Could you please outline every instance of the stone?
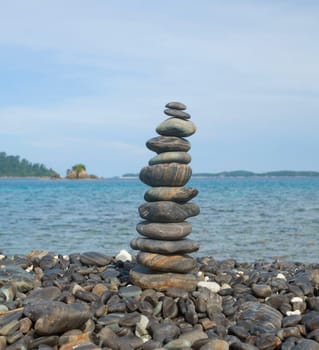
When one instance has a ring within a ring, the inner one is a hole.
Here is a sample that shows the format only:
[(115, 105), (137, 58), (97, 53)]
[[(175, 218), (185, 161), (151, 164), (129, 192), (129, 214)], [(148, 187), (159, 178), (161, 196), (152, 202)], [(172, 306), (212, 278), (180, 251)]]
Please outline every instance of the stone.
[(103, 266), (107, 265), (111, 262), (112, 258), (102, 253), (96, 252), (85, 252), (80, 255), (80, 260), (82, 264), (87, 265)]
[(270, 331), (276, 328), (281, 328), (283, 316), (281, 313), (272, 307), (266, 304), (261, 304), (257, 302), (248, 301), (242, 304), (239, 316), (239, 320), (249, 323), (256, 328), (259, 327), (265, 331)]
[(139, 296), (142, 292), (142, 291), (139, 287), (131, 285), (130, 286), (120, 287), (119, 291), (119, 295), (122, 297), (127, 298), (131, 297), (135, 297)]
[(115, 260), (116, 261), (126, 262), (125, 261), (131, 262), (132, 260), (132, 255), (128, 252), (126, 250), (122, 250), (116, 255)]
[(137, 262), (151, 269), (152, 270), (164, 272), (169, 272), (184, 273), (188, 272), (192, 270), (196, 267), (196, 261), (192, 257), (185, 255), (164, 255), (153, 253), (140, 252), (137, 256)]
[(22, 292), (26, 292), (31, 290), (34, 286), (34, 279), (35, 277), (33, 273), (23, 270), (20, 266), (10, 265), (1, 265), (0, 268), (0, 286), (7, 285), (13, 285), (18, 291)]
[(168, 108), (164, 110), (164, 112), (166, 115), (178, 118), (185, 119), (190, 119), (191, 117), (189, 113), (185, 112), (184, 112), (180, 110)]
[(254, 294), (258, 297), (263, 298), (269, 297), (272, 293), (272, 290), (270, 286), (265, 284), (255, 284), (252, 286), (252, 290)]
[(198, 206), (193, 203), (179, 204), (174, 202), (166, 201), (159, 201), (157, 202), (153, 202), (145, 203), (138, 208), (140, 216), (144, 219), (152, 222), (163, 223), (175, 223), (182, 222), (188, 218), (194, 216), (198, 215), (200, 211)]
[(196, 341), (197, 341), (201, 339), (207, 339), (208, 337), (206, 333), (201, 330), (197, 329), (186, 332), (180, 335), (181, 336), (177, 339), (185, 339), (189, 341), (191, 345)]
[(204, 287), (215, 293), (217, 293), (219, 292), (221, 288), (219, 284), (213, 281), (202, 281), (198, 282), (198, 287)]
[(271, 334), (262, 334), (261, 336), (257, 337), (255, 345), (261, 350), (266, 350), (277, 349), (279, 348), (281, 344), (281, 340), (276, 336)]
[(319, 343), (313, 340), (307, 339), (301, 339), (293, 348), (293, 350), (319, 350)]
[(191, 233), (192, 229), (191, 223), (185, 221), (178, 223), (156, 223), (145, 221), (138, 223), (136, 227), (137, 232), (144, 236), (155, 239), (164, 240), (174, 240), (181, 239), (187, 236)]
[(192, 169), (188, 165), (176, 163), (167, 163), (163, 164), (159, 164), (143, 167), (140, 172), (139, 177), (141, 181), (147, 185), (154, 187), (160, 187), (164, 186), (173, 187), (183, 186), (187, 183), (190, 178), (192, 174)]
[(169, 342), (170, 343), (165, 344), (164, 349), (173, 350), (179, 350), (177, 349), (183, 350), (187, 348), (190, 348), (191, 344), (187, 339), (175, 339)]
[(185, 110), (187, 108), (186, 105), (180, 102), (170, 102), (166, 104), (165, 107), (168, 108), (179, 110)]
[(147, 148), (159, 154), (165, 152), (186, 152), (190, 150), (191, 146), (190, 142), (187, 140), (183, 138), (172, 136), (158, 136), (148, 140), (146, 143)]
[(206, 344), (200, 347), (200, 350), (229, 350), (229, 345), (225, 340), (219, 339), (212, 339), (214, 340), (209, 340)]
[(165, 136), (188, 137), (192, 135), (196, 132), (196, 127), (191, 121), (187, 121), (179, 118), (172, 117), (164, 121), (156, 128), (156, 132), (160, 135)]
[(130, 272), (131, 283), (140, 287), (143, 289), (154, 289), (160, 291), (164, 291), (170, 288), (181, 288), (187, 291), (192, 291), (196, 289), (197, 284), (197, 280), (195, 276), (191, 274), (171, 273), (163, 273), (155, 272), (140, 265), (136, 265)]
[(35, 331), (40, 335), (49, 335), (64, 332), (68, 330), (77, 328), (81, 326), (89, 319), (90, 315), (89, 308), (82, 304), (77, 303), (71, 304), (67, 304), (57, 301), (39, 301), (39, 302), (27, 304), (24, 308), (23, 313), (35, 323)]
[(189, 153), (185, 152), (163, 152), (150, 159), (148, 164), (151, 165), (161, 164), (166, 163), (176, 163), (187, 164), (191, 162), (191, 157)]
[(173, 298), (165, 296), (162, 301), (162, 314), (164, 319), (169, 318), (175, 318), (178, 314), (178, 307), (176, 302)]
[(43, 288), (39, 288), (32, 291), (30, 293), (24, 301), (24, 304), (32, 303), (37, 302), (41, 300), (58, 300), (61, 295), (61, 293), (60, 289), (54, 286), (50, 286), (50, 287)]
[(158, 201), (173, 201), (179, 203), (185, 203), (197, 196), (198, 190), (194, 188), (178, 187), (153, 187), (146, 191), (144, 195), (144, 199), (149, 202)]
[(105, 346), (103, 347), (108, 347), (112, 349), (119, 349), (118, 347), (119, 337), (114, 333), (110, 327), (106, 327), (102, 328), (98, 335), (101, 341), (101, 345)]
[(131, 241), (131, 248), (136, 250), (140, 250), (146, 252), (151, 252), (161, 254), (181, 254), (190, 253), (199, 250), (199, 243), (195, 241), (189, 239), (185, 239), (173, 241), (168, 241), (151, 239), (143, 238), (136, 238)]
[(0, 317), (0, 336), (6, 336), (13, 333), (18, 330), (20, 326), (19, 322), (22, 316), (22, 312), (23, 311), (19, 310), (18, 311), (8, 312)]

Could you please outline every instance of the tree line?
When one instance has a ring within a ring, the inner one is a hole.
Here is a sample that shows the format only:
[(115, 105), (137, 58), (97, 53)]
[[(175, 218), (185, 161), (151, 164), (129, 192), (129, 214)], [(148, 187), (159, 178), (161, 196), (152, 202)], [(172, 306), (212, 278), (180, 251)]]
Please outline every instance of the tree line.
[(53, 169), (48, 169), (45, 165), (38, 163), (32, 163), (25, 159), (20, 159), (20, 156), (14, 156), (8, 155), (4, 152), (0, 152), (0, 176), (4, 177), (8, 176), (9, 177), (47, 177), (45, 176), (52, 177), (56, 177), (59, 175)]

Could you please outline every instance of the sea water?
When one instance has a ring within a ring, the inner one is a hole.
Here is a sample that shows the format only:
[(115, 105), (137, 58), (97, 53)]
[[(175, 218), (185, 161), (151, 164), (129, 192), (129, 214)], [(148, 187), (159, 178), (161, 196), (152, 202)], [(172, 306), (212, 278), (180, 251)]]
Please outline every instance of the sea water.
[[(194, 256), (212, 256), (217, 259), (233, 258), (240, 261), (267, 260), (279, 259), (288, 261), (319, 262), (319, 177), (291, 177), (257, 178), (193, 178), (187, 185), (198, 188), (199, 194), (193, 201), (199, 205), (201, 212), (199, 216), (188, 219), (193, 225), (193, 231), (189, 237), (200, 242), (201, 248)], [(25, 254), (35, 249), (44, 249), (61, 254), (90, 251), (98, 251), (115, 256), (122, 248), (132, 252), (129, 245), (130, 240), (138, 236), (135, 227), (140, 220), (137, 208), (144, 202), (143, 195), (148, 188), (137, 179), (115, 179), (78, 181), (60, 180), (15, 179), (0, 179), (0, 251), (6, 255)]]

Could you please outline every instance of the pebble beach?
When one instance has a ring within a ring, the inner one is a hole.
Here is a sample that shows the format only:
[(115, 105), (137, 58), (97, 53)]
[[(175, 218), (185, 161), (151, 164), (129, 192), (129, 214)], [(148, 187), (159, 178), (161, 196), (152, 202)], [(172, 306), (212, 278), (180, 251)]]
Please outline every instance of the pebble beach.
[(290, 263), (281, 261), (240, 263), (232, 259), (217, 261), (210, 257), (197, 258), (193, 273), (197, 280), (197, 287), (192, 291), (186, 291), (182, 288), (170, 288), (164, 292), (151, 289), (143, 289), (130, 283), (129, 271), (136, 265), (136, 258), (124, 251), (114, 257), (96, 252), (77, 253), (63, 256), (47, 251), (33, 251), (23, 256), (2, 256), (0, 271), (0, 349), (86, 350), (93, 349), (145, 350), (152, 349), (198, 349), (202, 350), (217, 349), (319, 349), (319, 264)]

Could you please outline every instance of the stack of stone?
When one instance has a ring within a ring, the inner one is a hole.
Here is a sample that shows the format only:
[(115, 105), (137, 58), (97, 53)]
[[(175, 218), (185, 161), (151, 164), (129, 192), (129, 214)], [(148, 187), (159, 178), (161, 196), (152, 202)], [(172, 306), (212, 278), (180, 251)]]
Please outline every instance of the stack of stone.
[(139, 207), (139, 215), (145, 220), (137, 225), (137, 232), (147, 238), (136, 238), (131, 241), (131, 247), (140, 251), (137, 256), (138, 265), (131, 271), (131, 282), (143, 288), (153, 288), (159, 290), (165, 290), (171, 287), (179, 287), (189, 290), (196, 289), (196, 277), (191, 272), (196, 266), (196, 260), (188, 254), (199, 249), (199, 244), (195, 241), (185, 238), (192, 232), (192, 225), (185, 219), (199, 214), (199, 208), (195, 203), (187, 203), (198, 194), (198, 189), (183, 187), (191, 177), (192, 171), (189, 165), (191, 157), (187, 152), (191, 147), (190, 143), (185, 138), (195, 133), (196, 127), (190, 120), (190, 115), (185, 110), (187, 106), (178, 102), (169, 102), (163, 112), (170, 117), (164, 121), (155, 130), (160, 136), (148, 140), (145, 146), (158, 154), (149, 161), (149, 166), (144, 167), (140, 173), (140, 180), (151, 187), (144, 195), (145, 203)]

